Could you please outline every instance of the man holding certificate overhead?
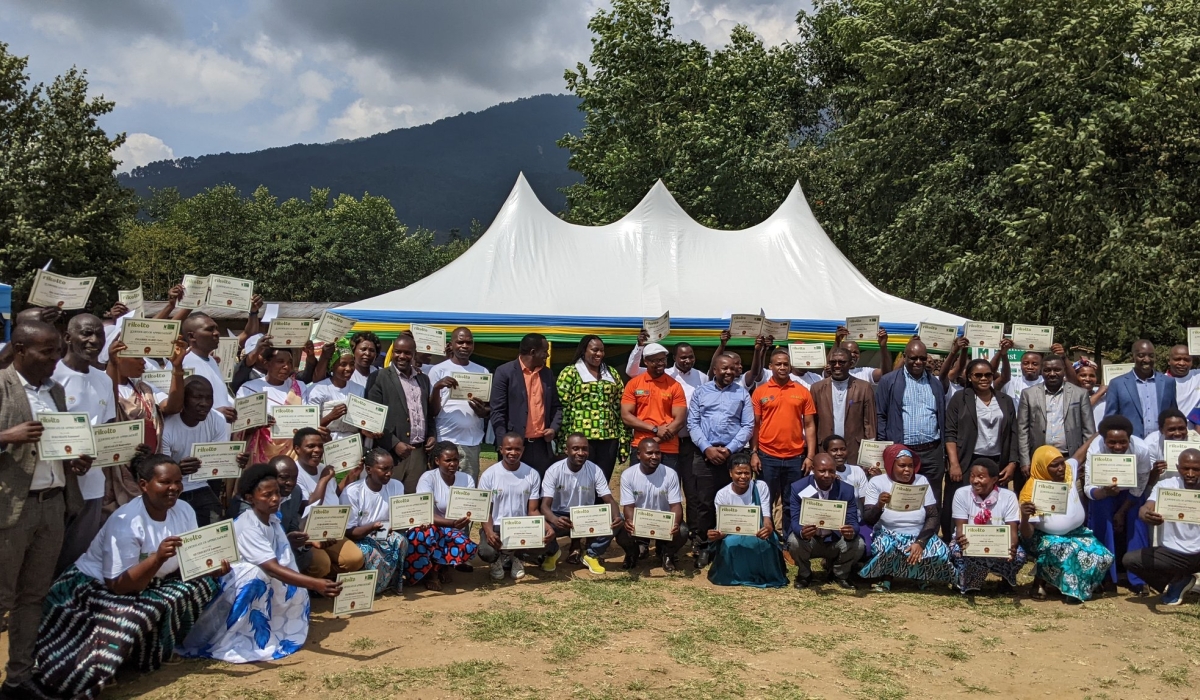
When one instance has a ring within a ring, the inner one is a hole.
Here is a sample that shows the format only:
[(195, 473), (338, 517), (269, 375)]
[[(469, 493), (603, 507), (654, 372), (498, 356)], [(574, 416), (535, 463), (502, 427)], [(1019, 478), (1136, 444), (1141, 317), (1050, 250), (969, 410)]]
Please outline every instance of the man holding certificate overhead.
[(1152, 546), (1130, 551), (1122, 558), (1126, 569), (1135, 573), (1152, 587), (1163, 592), (1161, 603), (1168, 606), (1180, 605), (1185, 595), (1195, 586), (1194, 574), (1200, 572), (1200, 450), (1189, 448), (1181, 453), (1178, 464), (1179, 476), (1169, 478), (1155, 485), (1150, 497), (1140, 510), (1139, 517), (1150, 527), (1162, 526), (1161, 546)]
[[(582, 433), (571, 433), (566, 440), (566, 458), (552, 465), (547, 471), (542, 486), (540, 510), (558, 537), (572, 535), (567, 563), (577, 565), (584, 563), (592, 574), (606, 573), (600, 560), (612, 540), (612, 533), (621, 526), (623, 520), (609, 487), (609, 481), (599, 466), (589, 460), (589, 441)], [(581, 523), (575, 523), (575, 516), (594, 518), (597, 513), (603, 515), (603, 507), (607, 507), (607, 515), (596, 521), (600, 527), (586, 537), (575, 537), (574, 532), (581, 529)], [(580, 555), (585, 544), (586, 552)]]
[[(621, 475), (620, 493), (625, 527), (617, 531), (617, 541), (626, 554), (622, 569), (629, 570), (635, 568), (640, 559), (649, 555), (650, 539), (657, 541), (656, 548), (665, 572), (670, 573), (676, 570), (676, 556), (688, 537), (688, 526), (683, 523), (682, 496), (678, 475), (671, 469), (661, 463), (661, 453), (657, 440), (645, 437), (638, 445), (638, 466), (625, 469)], [(646, 519), (639, 525), (636, 518), (640, 513)]]
[(517, 580), (525, 576), (523, 557), (540, 558), (545, 553), (543, 564), (548, 564), (552, 571), (558, 557), (558, 547), (554, 532), (547, 522), (544, 527), (544, 538), (523, 548), (504, 548), (500, 523), (505, 518), (524, 518), (540, 515), (541, 479), (537, 471), (522, 462), (525, 439), (521, 433), (511, 432), (501, 438), (499, 446), (501, 461), (485, 471), (479, 482), (479, 488), (492, 493), (490, 513), (483, 523), (484, 541), (479, 544), (478, 553), (480, 559), (490, 564), (492, 580), (503, 580), (505, 568), (511, 568), (512, 579)]
[(837, 464), (832, 456), (821, 452), (814, 459), (814, 468), (809, 475), (790, 485), (790, 499), (793, 518), (788, 524), (788, 547), (798, 571), (793, 586), (799, 589), (809, 586), (812, 578), (811, 561), (814, 556), (823, 559), (830, 580), (842, 589), (854, 589), (853, 585), (849, 580), (853, 567), (866, 552), (866, 544), (858, 534), (859, 518), (858, 500), (853, 485), (838, 478)]
[(391, 365), (370, 376), (365, 399), (388, 407), (381, 437), (376, 439), (375, 444), (392, 452), (396, 458), (395, 478), (404, 484), (406, 492), (413, 493), (421, 476), (427, 469), (426, 450), (434, 441), (428, 410), (431, 388), (429, 377), (414, 366), (415, 342), (411, 336), (401, 334), (394, 340)]
[(489, 403), (490, 393), (483, 395), (473, 395), (468, 398), (457, 396), (458, 382), (454, 374), (470, 374), (474, 380), (490, 379), (491, 374), (487, 368), (471, 361), (474, 348), (473, 334), (467, 327), (458, 327), (450, 333), (449, 352), (447, 359), (431, 368), (428, 373), (431, 384), (430, 416), (435, 422), (438, 441), (450, 441), (459, 447), (461, 470), (476, 480), (480, 473), (480, 449), (486, 433), (486, 421), (491, 411)]

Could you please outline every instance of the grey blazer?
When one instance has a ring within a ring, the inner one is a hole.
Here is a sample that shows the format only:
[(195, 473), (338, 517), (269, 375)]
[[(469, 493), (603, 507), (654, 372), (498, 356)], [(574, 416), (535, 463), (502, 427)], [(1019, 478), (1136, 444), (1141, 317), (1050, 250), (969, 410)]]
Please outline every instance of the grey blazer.
[[(1030, 465), (1033, 452), (1045, 443), (1046, 421), (1045, 389), (1042, 384), (1022, 390), (1017, 416), (1019, 450), (1022, 467)], [(1089, 440), (1096, 430), (1092, 409), (1086, 390), (1064, 381), (1064, 418), (1065, 438), (1069, 455), (1073, 453)]]
[[(37, 462), (36, 453), (36, 443), (9, 446), (0, 451), (0, 529), (12, 527), (18, 522), (29, 492)], [(32, 421), (33, 417), (21, 378), (13, 366), (0, 370), (0, 431), (28, 421)], [(76, 474), (64, 469), (67, 512), (72, 515), (82, 509), (83, 501)], [(67, 411), (63, 387), (54, 382), (50, 391), (58, 411)]]

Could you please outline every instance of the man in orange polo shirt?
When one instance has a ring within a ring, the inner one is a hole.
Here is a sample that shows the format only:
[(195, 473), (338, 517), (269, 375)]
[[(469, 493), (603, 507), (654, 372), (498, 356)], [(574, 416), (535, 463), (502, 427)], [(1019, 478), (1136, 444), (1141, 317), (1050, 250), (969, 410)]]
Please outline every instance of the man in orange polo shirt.
[(817, 446), (815, 419), (816, 409), (809, 390), (789, 377), (792, 369), (787, 348), (779, 347), (770, 354), (771, 379), (757, 387), (752, 396), (755, 425), (751, 443), (751, 465), (768, 485), (772, 500), (772, 514), (779, 507), (781, 517), (774, 518), (774, 523), (792, 523), (791, 503), (785, 495), (791, 492), (789, 487), (811, 469)]
[[(679, 441), (678, 434), (685, 424), (687, 413), (686, 397), (682, 385), (666, 373), (668, 350), (656, 342), (645, 346), (642, 357), (647, 371), (634, 377), (625, 385), (621, 406), (621, 414), (624, 424), (634, 429), (633, 446), (637, 445), (645, 438), (654, 438), (659, 442), (662, 463), (674, 469), (678, 468)], [(636, 463), (636, 455), (631, 462)]]

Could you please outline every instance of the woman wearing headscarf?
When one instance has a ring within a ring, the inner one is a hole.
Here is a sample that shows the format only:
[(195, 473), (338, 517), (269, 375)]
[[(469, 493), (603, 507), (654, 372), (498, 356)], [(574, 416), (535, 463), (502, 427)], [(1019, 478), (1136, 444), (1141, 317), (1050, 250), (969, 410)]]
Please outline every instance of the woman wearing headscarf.
[[(957, 572), (957, 586), (963, 594), (980, 589), (990, 572), (1002, 577), (1002, 590), (1012, 590), (1016, 585), (1016, 577), (1026, 560), (1026, 554), (1019, 544), (1017, 524), (1021, 521), (1016, 494), (999, 486), (1000, 467), (994, 460), (986, 457), (975, 457), (967, 474), (969, 485), (956, 491), (953, 501), (952, 510), (956, 538), (951, 545), (951, 558)], [(1006, 525), (1009, 529), (1010, 546), (1006, 558), (970, 556), (964, 552), (969, 546), (969, 537), (963, 532), (966, 525)]]
[(628, 459), (626, 429), (621, 418), (621, 400), (624, 390), (624, 383), (617, 371), (605, 363), (605, 344), (597, 335), (585, 335), (578, 345), (573, 364), (563, 369), (557, 380), (557, 391), (563, 406), (563, 419), (560, 434), (567, 435), (578, 432), (589, 440), (589, 460), (598, 465), (607, 480), (611, 480), (617, 461)]
[[(923, 590), (931, 583), (950, 583), (956, 576), (950, 561), (949, 549), (936, 535), (939, 525), (939, 509), (927, 479), (919, 474), (921, 458), (904, 444), (893, 444), (886, 448), (883, 455), (885, 473), (870, 479), (865, 492), (863, 521), (874, 526), (870, 557), (859, 573), (861, 577), (882, 579), (872, 587), (877, 591), (890, 591), (892, 578), (917, 580)], [(899, 510), (890, 507), (893, 489), (897, 485), (924, 487), (923, 509)]]
[[(1036, 566), (1029, 596), (1037, 601), (1047, 598), (1046, 584), (1061, 592), (1069, 603), (1078, 604), (1091, 598), (1092, 594), (1102, 583), (1115, 557), (1085, 525), (1087, 515), (1074, 482), (1079, 467), (1078, 458), (1087, 446), (1083, 446), (1074, 458), (1065, 458), (1054, 446), (1044, 445), (1036, 450), (1031, 459), (1030, 477), (1019, 495), (1021, 514), (1019, 530), (1022, 543), (1033, 559)], [(1069, 484), (1066, 513), (1040, 516), (1032, 501), (1035, 484), (1039, 480)]]
[(355, 372), (355, 358), (350, 349), (350, 342), (344, 338), (340, 338), (334, 343), (327, 343), (323, 349), (322, 358), (328, 353), (328, 376), (310, 387), (306, 401), (310, 405), (318, 405), (321, 417), (320, 424), (330, 431), (330, 436), (332, 440), (342, 439), (358, 432), (354, 427), (344, 422), (347, 409), (346, 401), (350, 395), (364, 398), (365, 386), (350, 381)]

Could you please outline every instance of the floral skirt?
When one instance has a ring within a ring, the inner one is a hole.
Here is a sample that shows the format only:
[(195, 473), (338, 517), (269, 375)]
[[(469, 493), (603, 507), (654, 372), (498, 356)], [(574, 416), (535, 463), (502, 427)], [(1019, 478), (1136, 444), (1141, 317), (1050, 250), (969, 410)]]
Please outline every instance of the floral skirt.
[(951, 561), (956, 573), (956, 584), (961, 592), (980, 590), (989, 573), (994, 573), (1013, 586), (1017, 585), (1016, 577), (1026, 562), (1026, 551), (1018, 545), (1016, 555), (1012, 560), (996, 558), (965, 556), (960, 546), (955, 542), (950, 544)]
[(411, 584), (421, 581), (438, 567), (452, 567), (467, 563), (476, 552), (477, 546), (462, 530), (448, 527), (427, 526), (419, 528), (412, 528), (407, 531), (408, 547), (405, 575), (407, 582)]
[(1055, 587), (1065, 595), (1083, 601), (1090, 599), (1094, 590), (1100, 586), (1114, 561), (1114, 556), (1095, 536), (1088, 528), (1082, 526), (1064, 535), (1058, 535), (1035, 531), (1032, 539), (1024, 543), (1034, 558), (1037, 577)]
[(258, 566), (244, 562), (233, 563), (231, 572), (221, 579), (222, 592), (202, 614), (177, 651), (183, 656), (212, 658), (233, 663), (249, 663), (283, 658), (299, 650), (306, 639), (309, 625), (310, 604), (309, 591), (272, 578)]
[(364, 557), (363, 570), (373, 570), (379, 572), (375, 592), (378, 596), (390, 588), (402, 593), (403, 581), (401, 565), (409, 543), (402, 532), (391, 532), (384, 538), (366, 537), (356, 543)]
[(859, 572), (862, 578), (876, 578), (888, 576), (927, 582), (948, 583), (954, 582), (956, 573), (950, 559), (950, 553), (945, 543), (936, 537), (932, 538), (924, 548), (922, 557), (916, 565), (910, 565), (907, 561), (907, 548), (918, 539), (916, 535), (898, 533), (878, 525), (873, 532), (873, 538), (870, 551), (871, 557)]

